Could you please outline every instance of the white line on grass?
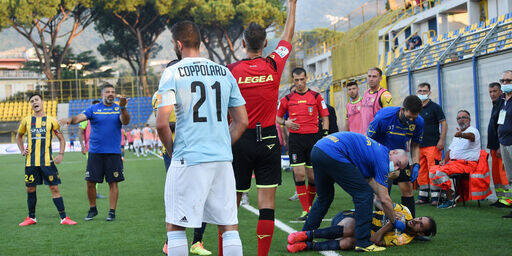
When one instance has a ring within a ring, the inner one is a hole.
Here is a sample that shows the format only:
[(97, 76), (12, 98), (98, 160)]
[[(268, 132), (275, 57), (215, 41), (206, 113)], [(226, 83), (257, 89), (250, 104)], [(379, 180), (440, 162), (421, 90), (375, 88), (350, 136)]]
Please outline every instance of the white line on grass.
[[(297, 230), (296, 230), (277, 219), (275, 219), (275, 226), (282, 230), (283, 231), (289, 234), (295, 232), (297, 232)], [(256, 215), (259, 215), (259, 210), (249, 205), (242, 205), (243, 208), (251, 212)], [(333, 251), (320, 251), (319, 253), (326, 256), (341, 256), (341, 255)]]
[[(277, 219), (275, 219), (275, 226), (276, 226), (283, 231), (289, 234), (293, 233), (298, 231), (294, 229)], [(249, 205), (242, 205), (243, 208), (258, 216), (259, 216), (259, 210)], [(341, 256), (341, 255), (333, 251), (320, 251), (319, 253), (326, 256)], [(150, 151), (150, 152), (161, 159), (163, 159), (161, 156), (154, 153)]]

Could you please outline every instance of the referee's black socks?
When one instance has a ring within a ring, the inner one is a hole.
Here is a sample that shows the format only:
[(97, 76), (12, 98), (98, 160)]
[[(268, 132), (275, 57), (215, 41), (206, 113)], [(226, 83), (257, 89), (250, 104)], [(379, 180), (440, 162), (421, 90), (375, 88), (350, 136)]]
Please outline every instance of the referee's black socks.
[(414, 196), (408, 197), (403, 197), (402, 195), (401, 200), (402, 205), (406, 206), (410, 211), (413, 218), (415, 218), (415, 205)]
[(31, 218), (35, 218), (35, 211), (37, 200), (36, 192), (27, 192), (27, 202), (29, 214), (30, 219)]
[(57, 198), (53, 198), (53, 201), (59, 213), (61, 219), (67, 218), (66, 217), (65, 209), (62, 196)]

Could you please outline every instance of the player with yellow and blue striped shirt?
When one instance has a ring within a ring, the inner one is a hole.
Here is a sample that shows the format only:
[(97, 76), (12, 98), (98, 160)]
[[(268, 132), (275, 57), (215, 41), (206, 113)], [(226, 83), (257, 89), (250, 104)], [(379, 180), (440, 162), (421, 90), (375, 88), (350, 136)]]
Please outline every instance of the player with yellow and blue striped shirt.
[[(49, 186), (53, 199), (53, 201), (58, 210), (61, 219), (60, 223), (64, 225), (75, 225), (76, 223), (66, 216), (63, 200), (58, 187), (61, 181), (58, 171), (54, 164), (55, 163), (59, 164), (62, 160), (65, 148), (65, 140), (60, 130), (60, 125), (54, 117), (48, 116), (44, 113), (42, 96), (38, 94), (34, 94), (29, 97), (29, 101), (34, 112), (34, 115), (23, 118), (19, 126), (16, 141), (21, 154), (26, 157), (25, 172), (25, 181), (27, 189), (27, 200), (29, 215), (19, 226), (26, 226), (36, 224), (35, 209), (37, 200), (36, 191), (36, 186), (44, 183)], [(60, 144), (58, 156), (53, 159), (52, 152), (52, 139), (54, 133), (59, 140)], [(23, 135), (27, 135), (27, 147), (25, 147), (23, 140)]]

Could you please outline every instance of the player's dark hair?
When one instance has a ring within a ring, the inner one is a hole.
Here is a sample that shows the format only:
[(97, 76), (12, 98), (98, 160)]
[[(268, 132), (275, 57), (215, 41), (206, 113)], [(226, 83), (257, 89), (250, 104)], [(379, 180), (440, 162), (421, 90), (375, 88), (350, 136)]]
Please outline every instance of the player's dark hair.
[(114, 86), (113, 85), (109, 83), (106, 83), (102, 85), (101, 93), (102, 91), (103, 93), (105, 89), (110, 88), (114, 88)]
[(489, 88), (498, 87), (500, 90), (501, 88), (501, 84), (496, 82), (493, 82), (489, 83)]
[(472, 116), (470, 115), (469, 111), (462, 109), (463, 110), (459, 110), (457, 113), (457, 115), (462, 112), (466, 113), (470, 118)]
[(417, 95), (410, 95), (406, 97), (403, 102), (403, 108), (406, 110), (416, 114), (420, 112), (422, 108), (422, 102)]
[(436, 235), (437, 231), (436, 223), (434, 219), (433, 218), (429, 216), (424, 216), (429, 220), (430, 226), (431, 227), (427, 230), (426, 230), (423, 232), (425, 236), (431, 236), (431, 237)]
[(351, 86), (352, 86), (356, 85), (354, 86), (358, 87), (358, 85), (356, 81), (349, 81), (346, 85), (347, 88)]
[(94, 100), (93, 99), (92, 104), (97, 104), (101, 102), (98, 100)]
[(294, 75), (298, 75), (303, 74), (307, 75), (307, 73), (305, 69), (301, 67), (297, 67), (293, 69), (292, 72), (292, 78), (293, 76)]
[(425, 82), (421, 83), (418, 85), (418, 88), (424, 87), (428, 87), (429, 92), (431, 89), (431, 85), (429, 83)]
[(264, 48), (265, 43), (267, 34), (265, 28), (264, 28), (260, 25), (254, 22), (251, 22), (245, 30), (244, 33), (244, 38), (246, 45), (246, 49), (250, 52), (257, 52)]
[(32, 98), (36, 96), (39, 96), (41, 100), (43, 99), (40, 93), (35, 92), (35, 93), (30, 94), (30, 95), (28, 98), (29, 103), (31, 99)]
[(199, 28), (194, 22), (190, 21), (182, 21), (173, 25), (171, 29), (172, 37), (174, 41), (180, 41), (184, 47), (189, 48), (199, 49), (201, 41), (201, 36)]
[(373, 67), (371, 68), (367, 71), (373, 70), (378, 72), (381, 77), (383, 73), (383, 72), (380, 68), (376, 67)]

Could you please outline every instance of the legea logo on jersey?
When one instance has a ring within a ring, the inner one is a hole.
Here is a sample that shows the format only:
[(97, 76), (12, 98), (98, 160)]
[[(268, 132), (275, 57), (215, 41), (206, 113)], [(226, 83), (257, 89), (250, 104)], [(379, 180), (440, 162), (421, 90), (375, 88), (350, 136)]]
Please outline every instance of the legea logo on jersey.
[(239, 77), (238, 80), (238, 84), (242, 84), (257, 83), (261, 83), (270, 81), (274, 81), (273, 78), (273, 76), (271, 74), (267, 76), (263, 76), (245, 77), (246, 78)]

